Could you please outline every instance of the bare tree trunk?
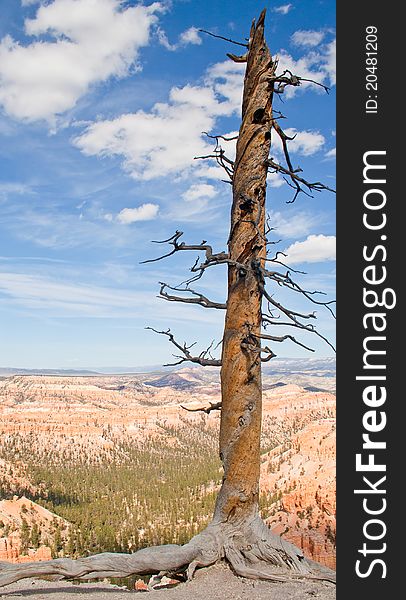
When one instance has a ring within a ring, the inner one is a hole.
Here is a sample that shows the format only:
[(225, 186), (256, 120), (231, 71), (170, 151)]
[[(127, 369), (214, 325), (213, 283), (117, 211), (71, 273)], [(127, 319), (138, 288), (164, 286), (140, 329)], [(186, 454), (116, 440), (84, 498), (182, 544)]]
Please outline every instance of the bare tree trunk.
[[(207, 528), (183, 546), (169, 545), (142, 549), (132, 554), (105, 553), (76, 560), (64, 558), (44, 562), (15, 565), (0, 562), (0, 586), (28, 577), (55, 575), (67, 578), (88, 579), (112, 576), (123, 577), (135, 574), (158, 574), (158, 580), (165, 574), (174, 574), (186, 571), (190, 579), (198, 566), (206, 566), (225, 558), (237, 574), (246, 577), (282, 581), (295, 577), (334, 580), (334, 572), (305, 558), (299, 549), (272, 533), (261, 519), (258, 511), (260, 463), (260, 443), (262, 407), (261, 362), (261, 309), (263, 282), (261, 270), (266, 256), (265, 215), (266, 180), (271, 139), (272, 105), (275, 66), (264, 38), (265, 10), (251, 29), (243, 96), (242, 117), (233, 176), (233, 197), (229, 243), (228, 293), (223, 344), (221, 379), (222, 401), (220, 436), (220, 455), (224, 469), (223, 483), (217, 499), (213, 520)], [(192, 247), (176, 247), (178, 233), (172, 238), (174, 249), (188, 249)]]
[(229, 258), (238, 265), (229, 264), (228, 281), (228, 295), (223, 344), (221, 378), (222, 406), (220, 436), (220, 455), (224, 469), (223, 485), (217, 501), (215, 517), (227, 520), (234, 514), (241, 516), (258, 510), (262, 397), (260, 341), (262, 293), (256, 265), (261, 265), (266, 252), (265, 237), (265, 205), (267, 170), (267, 159), (269, 155), (272, 114), (272, 85), (269, 80), (274, 73), (274, 65), (264, 39), (264, 12), (252, 28), (243, 95), (242, 121), (238, 139), (233, 181), (233, 197), (229, 243)]

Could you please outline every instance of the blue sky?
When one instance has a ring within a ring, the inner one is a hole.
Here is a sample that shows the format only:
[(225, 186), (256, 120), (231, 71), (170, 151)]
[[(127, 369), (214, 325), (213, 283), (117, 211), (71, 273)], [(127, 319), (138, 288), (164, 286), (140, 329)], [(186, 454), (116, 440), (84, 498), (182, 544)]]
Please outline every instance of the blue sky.
[[(292, 163), (303, 168), (307, 179), (335, 187), (335, 5), (333, 1), (305, 0), (287, 3), (232, 0), (144, 2), (109, 0), (3, 0), (0, 28), (0, 322), (0, 365), (30, 368), (67, 368), (161, 364), (172, 357), (167, 340), (144, 329), (148, 325), (162, 330), (170, 327), (180, 341), (196, 342), (200, 350), (222, 335), (223, 312), (165, 302), (156, 298), (159, 280), (176, 285), (185, 279), (196, 257), (192, 254), (142, 266), (141, 261), (158, 255), (159, 248), (149, 241), (167, 238), (180, 228), (188, 244), (207, 239), (217, 251), (226, 249), (231, 186), (220, 181), (225, 175), (211, 164), (192, 158), (211, 151), (213, 144), (202, 132), (229, 134), (238, 131), (243, 67), (226, 59), (226, 52), (237, 52), (236, 47), (198, 32), (199, 27), (244, 42), (252, 19), (267, 7), (267, 38), (272, 54), (279, 57), (279, 71), (289, 68), (296, 74), (319, 81), (331, 88), (329, 96), (314, 84), (288, 91), (274, 106), (286, 116), (282, 124), (289, 134), (297, 134), (291, 145)], [(294, 204), (286, 204), (293, 192), (276, 176), (268, 184), (268, 208), (276, 237), (282, 239), (277, 249), (287, 251), (289, 264), (309, 274), (300, 280), (307, 289), (320, 289), (335, 297), (335, 195), (325, 191), (310, 199), (301, 193)], [(214, 300), (225, 299), (225, 271), (222, 266), (209, 272), (200, 289)], [(334, 322), (325, 310), (318, 310), (320, 332), (334, 340)], [(306, 352), (289, 342), (273, 348), (278, 356), (307, 356)], [(293, 307), (311, 311), (297, 295), (288, 296), (277, 289), (275, 295)], [(329, 347), (315, 339), (310, 341), (320, 356), (332, 356)], [(281, 157), (277, 140), (270, 156)], [(228, 153), (233, 154), (232, 142), (226, 144)]]

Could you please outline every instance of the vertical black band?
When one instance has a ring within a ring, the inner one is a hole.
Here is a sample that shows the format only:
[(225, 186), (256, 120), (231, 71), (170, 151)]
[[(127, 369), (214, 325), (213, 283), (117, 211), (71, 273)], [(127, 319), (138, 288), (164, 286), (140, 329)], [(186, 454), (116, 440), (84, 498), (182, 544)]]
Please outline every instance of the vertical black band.
[(395, 587), (402, 591), (401, 549), (404, 529), (404, 508), (400, 506), (406, 477), (403, 462), (406, 438), (403, 416), (404, 388), (401, 363), (403, 330), (401, 289), (399, 285), (403, 270), (400, 261), (405, 254), (406, 230), (403, 221), (405, 194), (400, 184), (403, 168), (400, 164), (404, 134), (402, 99), (405, 32), (399, 33), (403, 22), (398, 4), (373, 0), (352, 5), (342, 1), (338, 4), (338, 50), (337, 158), (338, 178), (337, 194), (338, 247), (337, 294), (338, 328), (337, 393), (338, 415), (337, 441), (338, 495), (337, 554), (338, 598), (350, 597), (369, 600), (396, 597)]

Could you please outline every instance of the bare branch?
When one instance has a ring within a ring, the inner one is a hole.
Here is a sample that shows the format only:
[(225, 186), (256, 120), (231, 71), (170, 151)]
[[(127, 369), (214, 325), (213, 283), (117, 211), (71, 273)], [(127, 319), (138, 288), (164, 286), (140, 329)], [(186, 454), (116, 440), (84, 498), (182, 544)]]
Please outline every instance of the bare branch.
[(294, 173), (294, 170), (291, 162), (290, 157), (288, 150), (287, 141), (295, 138), (297, 134), (291, 137), (287, 136), (287, 135), (283, 130), (277, 121), (275, 121), (272, 126), (278, 135), (280, 139), (282, 144), (286, 162), (290, 171)]
[(276, 336), (265, 334), (260, 334), (255, 336), (261, 339), (266, 339), (271, 341), (282, 342), (288, 339), (290, 340), (296, 344), (314, 353), (314, 349), (311, 348), (299, 341), (291, 335), (288, 334), (280, 336)]
[(229, 178), (230, 179), (225, 181), (228, 183), (233, 181), (234, 167), (234, 163), (229, 159), (225, 156), (225, 151), (221, 148), (218, 150), (214, 150), (213, 154), (199, 156), (195, 156), (193, 160), (206, 160), (210, 159), (215, 160), (220, 167), (224, 170)]
[(323, 88), (327, 93), (329, 93), (330, 88), (323, 84), (314, 80), (305, 78), (295, 75), (287, 68), (282, 74), (273, 76), (269, 78), (270, 83), (277, 84), (274, 88), (275, 93), (279, 94), (283, 94), (287, 86), (299, 87), (302, 82), (307, 82), (312, 83)]
[(147, 327), (144, 329), (150, 330), (158, 334), (167, 336), (169, 340), (183, 355), (173, 355), (178, 361), (174, 363), (169, 363), (163, 366), (175, 366), (185, 362), (190, 362), (204, 366), (221, 366), (221, 360), (212, 358), (210, 352), (214, 342), (212, 342), (208, 348), (200, 353), (198, 356), (194, 356), (190, 353), (190, 349), (197, 343), (195, 342), (188, 346), (184, 342), (183, 345), (176, 341), (173, 335), (169, 329), (165, 331), (159, 331), (151, 327)]
[[(272, 171), (270, 172), (277, 172), (286, 175), (290, 178), (291, 182), (290, 182), (284, 178), (287, 183), (296, 191), (293, 199), (286, 203), (293, 203), (296, 199), (299, 193), (302, 192), (311, 197), (313, 197), (310, 191), (315, 191), (319, 192), (325, 190), (335, 193), (335, 190), (319, 182), (310, 182), (297, 175), (297, 173), (302, 171), (300, 168), (293, 170), (288, 169), (277, 163), (271, 158), (266, 161), (268, 166)], [(302, 184), (308, 188), (309, 192), (305, 191), (300, 184)]]
[(143, 261), (139, 264), (144, 264), (159, 261), (172, 255), (179, 251), (201, 251), (205, 252), (206, 258), (205, 265), (224, 262), (227, 260), (228, 254), (224, 252), (216, 253), (218, 254), (213, 253), (212, 246), (208, 245), (204, 239), (201, 244), (188, 245), (183, 242), (179, 243), (179, 239), (184, 233), (180, 231), (176, 231), (174, 235), (165, 240), (152, 242), (160, 244), (167, 243), (173, 246), (173, 250), (168, 253), (156, 258)]
[(218, 35), (203, 29), (199, 29), (199, 31), (215, 38), (221, 39), (228, 42), (244, 47), (248, 49), (249, 45), (245, 43), (238, 42), (229, 38), (224, 37), (220, 35)]
[(270, 271), (258, 266), (264, 278), (268, 278), (276, 282), (280, 286), (284, 286), (291, 290), (301, 294), (314, 304), (324, 306), (335, 319), (335, 315), (330, 306), (336, 302), (335, 300), (325, 301), (317, 300), (311, 296), (318, 294), (325, 294), (325, 293), (317, 290), (311, 291), (305, 290), (290, 277), (290, 273), (288, 270), (285, 274), (275, 271)]
[(209, 407), (191, 408), (189, 408), (183, 405), (179, 405), (184, 409), (190, 412), (203, 412), (209, 415), (211, 411), (216, 410), (221, 410), (222, 405), (221, 401), (219, 402), (214, 403), (210, 401), (209, 403), (210, 405)]
[[(270, 305), (277, 309), (281, 313), (285, 315), (291, 322), (295, 326), (300, 329), (309, 331), (325, 341), (327, 345), (335, 351), (334, 347), (328, 339), (318, 332), (314, 326), (310, 326), (301, 322), (299, 319), (316, 319), (315, 313), (302, 313), (289, 309), (278, 302), (269, 294), (265, 288), (264, 283), (260, 281), (260, 288), (263, 295)], [(268, 321), (269, 325), (272, 321)]]
[(243, 54), (245, 55), (240, 55), (238, 56), (234, 54), (230, 53), (226, 53), (227, 57), (231, 59), (233, 62), (240, 63), (247, 63), (248, 53)]
[(211, 139), (215, 139), (216, 143), (215, 147), (212, 154), (201, 156), (195, 156), (193, 160), (205, 160), (210, 159), (215, 160), (220, 167), (224, 170), (229, 178), (230, 179), (225, 181), (232, 184), (234, 172), (234, 162), (226, 156), (225, 152), (221, 145), (219, 141), (221, 139), (225, 141), (232, 141), (238, 139), (238, 135), (230, 138), (220, 135), (211, 135), (206, 132), (201, 132)]
[[(288, 149), (287, 141), (294, 139), (295, 136), (291, 137), (287, 136), (280, 126), (278, 122), (274, 121), (272, 125), (273, 129), (275, 130), (281, 141), (286, 162), (287, 168), (275, 162), (272, 158), (268, 160), (268, 167), (274, 170), (271, 172), (278, 172), (288, 176), (291, 180), (290, 182), (285, 179), (288, 184), (296, 190), (293, 200), (287, 202), (290, 203), (294, 202), (298, 194), (302, 192), (312, 197), (310, 193), (312, 190), (316, 191), (327, 190), (332, 192), (336, 191), (319, 182), (310, 182), (297, 175), (302, 170), (299, 168), (294, 170), (290, 157)], [(300, 184), (302, 184), (308, 188), (309, 192), (303, 189)]]
[(321, 87), (325, 90), (327, 94), (329, 94), (330, 88), (322, 83), (315, 80), (310, 79), (301, 77), (299, 77), (300, 82), (308, 82)]
[(159, 244), (176, 242), (183, 234), (184, 233), (177, 230), (172, 236), (164, 240), (152, 240), (152, 243), (156, 243)]
[(303, 271), (294, 269), (291, 267), (282, 262), (282, 261), (278, 260), (279, 255), (281, 255), (287, 257), (287, 256), (288, 255), (281, 251), (278, 251), (273, 258), (267, 258), (263, 259), (264, 261), (282, 265), (283, 266), (291, 270), (292, 272), (300, 274), (306, 275), (307, 273)]
[(207, 137), (211, 139), (215, 139), (217, 144), (219, 144), (218, 140), (221, 139), (225, 141), (232, 141), (237, 140), (239, 136), (238, 135), (231, 137), (227, 137), (219, 134), (215, 135), (212, 135), (207, 132), (203, 131), (202, 133), (206, 135)]
[[(197, 304), (206, 308), (222, 309), (226, 309), (226, 303), (221, 303), (212, 301), (202, 294), (197, 292), (189, 287), (188, 286), (184, 287), (177, 286), (173, 287), (163, 282), (159, 282), (161, 286), (158, 297), (170, 301), (180, 302), (193, 304)], [(171, 295), (166, 292), (166, 289), (183, 293), (187, 293), (192, 295), (192, 297), (186, 297)]]
[(277, 355), (268, 347), (264, 347), (266, 348), (262, 348), (262, 351), (267, 353), (267, 355), (263, 357), (261, 357), (261, 362), (269, 362), (271, 359), (276, 357)]

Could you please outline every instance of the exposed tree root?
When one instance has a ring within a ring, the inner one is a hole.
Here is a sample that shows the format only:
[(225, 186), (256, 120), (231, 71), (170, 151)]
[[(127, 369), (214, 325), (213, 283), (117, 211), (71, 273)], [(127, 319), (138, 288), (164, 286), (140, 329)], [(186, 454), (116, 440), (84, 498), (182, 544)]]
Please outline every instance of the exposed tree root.
[(247, 578), (283, 582), (293, 578), (314, 579), (335, 582), (335, 575), (333, 571), (305, 558), (299, 549), (272, 533), (258, 516), (252, 523), (212, 523), (202, 532), (182, 546), (172, 544), (141, 549), (133, 554), (104, 553), (75, 560), (63, 558), (48, 561), (17, 564), (0, 562), (0, 586), (8, 585), (21, 579), (48, 576), (57, 576), (64, 579), (88, 580), (109, 577), (126, 577), (132, 575), (153, 575), (150, 584), (150, 589), (159, 582), (164, 575), (178, 575), (185, 572), (189, 581), (197, 568), (209, 566), (221, 559), (226, 559), (235, 574)]

